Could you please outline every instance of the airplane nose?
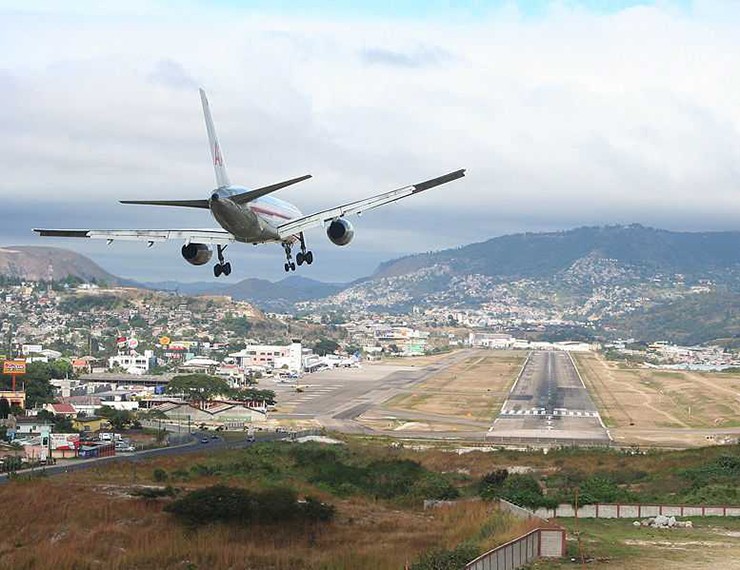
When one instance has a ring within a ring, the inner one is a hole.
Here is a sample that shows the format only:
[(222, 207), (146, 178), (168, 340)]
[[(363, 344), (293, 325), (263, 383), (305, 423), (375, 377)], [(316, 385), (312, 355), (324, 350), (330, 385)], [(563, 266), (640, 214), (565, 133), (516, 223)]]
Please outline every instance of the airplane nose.
[(211, 196), (211, 201), (218, 201), (220, 198), (218, 194), (219, 193), (214, 192)]

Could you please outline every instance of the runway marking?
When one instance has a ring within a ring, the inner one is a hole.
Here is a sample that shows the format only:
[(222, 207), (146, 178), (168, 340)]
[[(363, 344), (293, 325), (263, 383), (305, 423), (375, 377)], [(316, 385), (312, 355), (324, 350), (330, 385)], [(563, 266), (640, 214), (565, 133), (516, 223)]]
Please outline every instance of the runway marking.
[(525, 415), (544, 416), (546, 415), (551, 416), (593, 418), (598, 418), (599, 414), (597, 411), (573, 410), (558, 408), (549, 413), (544, 408), (531, 408), (529, 409), (512, 409), (502, 410), (499, 415), (512, 417)]

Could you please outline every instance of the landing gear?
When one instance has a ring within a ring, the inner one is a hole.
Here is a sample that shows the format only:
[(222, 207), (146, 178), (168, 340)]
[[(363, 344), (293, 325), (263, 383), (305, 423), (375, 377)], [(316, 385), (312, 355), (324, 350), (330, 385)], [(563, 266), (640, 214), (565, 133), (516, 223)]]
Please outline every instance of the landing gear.
[(283, 246), (286, 256), (286, 263), (284, 264), (284, 268), (286, 272), (295, 271), (296, 266), (292, 259), (292, 251), (291, 244), (283, 241)]
[(216, 278), (222, 275), (226, 276), (230, 275), (231, 271), (231, 267), (230, 262), (225, 262), (224, 258), (223, 253), (227, 246), (217, 245), (217, 249), (218, 263), (214, 265), (213, 271)]
[(295, 271), (296, 265), (301, 265), (305, 264), (309, 265), (313, 263), (313, 254), (311, 251), (307, 251), (303, 231), (298, 235), (300, 243), (300, 251), (296, 256), (294, 264), (292, 257), (292, 247), (291, 243), (285, 242), (282, 244), (286, 255), (286, 262), (284, 266), (286, 272)]
[(308, 265), (312, 264), (313, 260), (313, 254), (311, 251), (307, 251), (304, 236), (302, 231), (299, 235), (299, 238), (301, 246), (301, 250), (296, 256), (296, 262), (300, 267), (304, 262)]

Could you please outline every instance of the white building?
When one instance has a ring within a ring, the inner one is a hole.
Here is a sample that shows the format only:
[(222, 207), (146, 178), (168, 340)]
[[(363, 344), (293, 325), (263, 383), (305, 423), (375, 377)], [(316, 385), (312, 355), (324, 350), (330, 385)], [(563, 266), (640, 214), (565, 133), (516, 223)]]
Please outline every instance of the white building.
[(239, 352), (228, 355), (235, 359), (239, 367), (243, 369), (248, 369), (260, 366), (270, 369), (279, 369), (283, 368), (296, 373), (300, 372), (302, 368), (302, 347), (300, 341), (295, 340), (289, 345), (249, 345)]
[(144, 374), (148, 372), (154, 358), (154, 353), (150, 350), (146, 350), (143, 355), (133, 351), (129, 354), (121, 354), (109, 358), (109, 368), (113, 368), (117, 366), (123, 369), (130, 374)]

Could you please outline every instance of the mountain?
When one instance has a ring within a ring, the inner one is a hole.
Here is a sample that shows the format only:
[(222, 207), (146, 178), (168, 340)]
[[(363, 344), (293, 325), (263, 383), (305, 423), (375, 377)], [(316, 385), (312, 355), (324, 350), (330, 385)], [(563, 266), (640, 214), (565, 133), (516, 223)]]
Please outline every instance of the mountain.
[(560, 232), (518, 234), (500, 237), (458, 248), (404, 257), (381, 264), (373, 275), (324, 300), (304, 303), (303, 308), (318, 310), (364, 308), (371, 311), (406, 313), (412, 309), (448, 312), (474, 311), (479, 323), (504, 327), (512, 324), (543, 323), (564, 324), (594, 331), (596, 335), (636, 335), (647, 340), (659, 338), (681, 342), (705, 342), (711, 339), (740, 337), (736, 307), (740, 308), (740, 232), (674, 232), (635, 225), (625, 226), (586, 227)]
[(615, 260), (621, 264), (645, 268), (658, 272), (695, 274), (740, 264), (740, 232), (672, 232), (634, 224), (627, 226), (584, 227), (567, 231), (543, 233), (527, 233), (504, 236), (458, 248), (431, 253), (408, 256), (381, 264), (372, 278), (391, 277), (407, 274), (437, 264), (446, 264), (455, 274), (476, 274), (514, 278), (538, 278), (550, 276), (569, 267), (578, 260), (589, 256)]
[(146, 286), (153, 289), (175, 291), (188, 295), (212, 294), (228, 295), (237, 300), (245, 300), (257, 305), (263, 310), (274, 311), (282, 311), (291, 310), (296, 302), (306, 301), (330, 296), (343, 289), (344, 285), (326, 283), (298, 276), (291, 276), (276, 282), (255, 278), (248, 278), (234, 284), (201, 282), (193, 283), (162, 282), (156, 283), (147, 283)]
[(33, 281), (48, 281), (51, 266), (53, 280), (59, 281), (72, 277), (87, 282), (103, 283), (166, 291), (174, 291), (186, 295), (199, 295), (203, 294), (228, 295), (235, 299), (250, 301), (265, 310), (281, 311), (291, 309), (294, 303), (329, 296), (344, 288), (344, 285), (329, 284), (297, 276), (291, 276), (277, 282), (253, 278), (247, 279), (233, 284), (214, 282), (181, 283), (173, 281), (150, 283), (141, 283), (116, 276), (106, 271), (86, 256), (65, 249), (53, 247), (19, 246), (0, 247), (0, 277)]
[(51, 270), (54, 281), (63, 280), (69, 277), (77, 278), (87, 282), (122, 284), (123, 280), (109, 273), (87, 257), (65, 249), (53, 247), (19, 246), (8, 246), (0, 248), (0, 276), (12, 279), (19, 279), (33, 281), (47, 281)]

